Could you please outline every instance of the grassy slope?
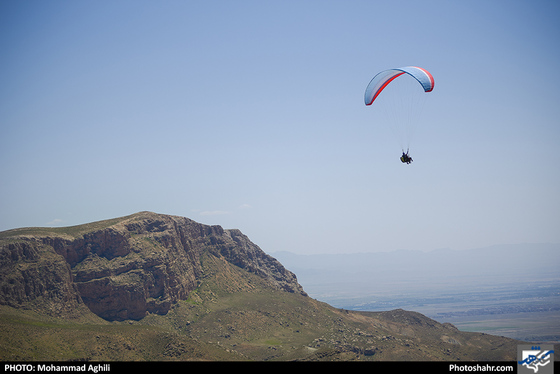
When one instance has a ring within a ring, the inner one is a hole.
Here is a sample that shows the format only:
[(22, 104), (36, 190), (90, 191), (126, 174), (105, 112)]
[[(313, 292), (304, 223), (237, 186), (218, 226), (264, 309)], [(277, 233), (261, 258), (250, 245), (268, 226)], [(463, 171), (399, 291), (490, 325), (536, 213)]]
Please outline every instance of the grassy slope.
[(2, 314), (0, 320), (0, 332), (2, 339), (0, 346), (0, 359), (9, 361), (34, 360), (158, 360), (179, 359), (183, 360), (196, 359), (230, 359), (222, 350), (195, 341), (162, 328), (121, 323), (117, 324), (97, 323), (66, 323), (62, 321), (46, 321), (43, 317), (13, 311), (2, 308)]
[[(344, 311), (304, 296), (273, 290), (261, 279), (215, 257), (204, 257), (205, 276), (200, 287), (190, 295), (188, 300), (180, 302), (165, 316), (150, 315), (139, 321), (107, 322), (93, 315), (79, 321), (65, 321), (41, 316), (33, 312), (0, 307), (0, 360), (287, 360), (481, 360), (515, 359), (516, 341), (474, 333), (462, 333), (453, 328), (440, 325), (420, 315), (411, 315), (402, 311), (374, 313)], [(505, 344), (512, 357), (504, 357), (499, 345)]]
[(103, 229), (109, 227), (134, 216), (134, 215), (129, 216), (106, 220), (80, 225), (64, 227), (31, 227), (19, 228), (0, 232), (0, 239), (9, 238), (13, 236), (62, 236), (62, 237), (66, 236), (70, 238), (75, 238), (90, 232)]

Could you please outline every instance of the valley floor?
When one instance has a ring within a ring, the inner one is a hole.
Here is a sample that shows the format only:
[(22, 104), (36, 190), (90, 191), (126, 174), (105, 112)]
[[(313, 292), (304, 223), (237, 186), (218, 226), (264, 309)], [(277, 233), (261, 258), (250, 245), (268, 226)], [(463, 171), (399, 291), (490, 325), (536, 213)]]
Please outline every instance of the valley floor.
[(395, 295), (384, 294), (355, 296), (351, 298), (338, 296), (331, 291), (330, 295), (314, 295), (314, 287), (306, 287), (312, 296), (329, 303), (334, 306), (352, 310), (373, 311), (380, 311), (398, 308), (419, 312), (441, 323), (450, 322), (462, 331), (479, 332), (532, 342), (560, 343), (560, 282), (543, 282), (520, 287), (520, 284), (503, 285), (499, 288), (488, 290), (458, 290), (454, 292), (434, 292), (416, 290)]

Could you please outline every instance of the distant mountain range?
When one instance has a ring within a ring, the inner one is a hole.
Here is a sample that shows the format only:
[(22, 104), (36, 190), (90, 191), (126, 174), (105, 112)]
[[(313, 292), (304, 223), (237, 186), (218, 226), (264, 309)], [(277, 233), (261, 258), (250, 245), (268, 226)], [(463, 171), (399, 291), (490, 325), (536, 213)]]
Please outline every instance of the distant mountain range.
[[(487, 360), (516, 360), (517, 340), (484, 334), (461, 332), (452, 325), (439, 323), (421, 314), (400, 309), (381, 312), (361, 312), (338, 309), (309, 297), (292, 272), (273, 257), (265, 253), (238, 230), (225, 230), (219, 226), (207, 226), (182, 217), (143, 212), (129, 216), (65, 228), (24, 228), (0, 232), (0, 361), (38, 360)], [(401, 258), (375, 254), (367, 255), (369, 266), (364, 263), (353, 270), (374, 273), (381, 281), (374, 286), (384, 287), (383, 279), (395, 278), (394, 268), (415, 270), (414, 253)], [(310, 261), (307, 266), (326, 266), (348, 274), (352, 267), (343, 257), (336, 257), (338, 263)], [(298, 266), (304, 266), (304, 260), (297, 259)], [(446, 274), (453, 275), (450, 269), (441, 269)]]
[(457, 250), (443, 249), (426, 252), (407, 250), (400, 250), (391, 252), (301, 255), (288, 252), (279, 252), (271, 253), (287, 268), (297, 274), (300, 281), (313, 296), (323, 292), (330, 295), (338, 292), (345, 293), (368, 293), (373, 289), (391, 292), (406, 289), (410, 291), (418, 288), (435, 290), (472, 288), (477, 286), (525, 282), (550, 279), (560, 279), (560, 244), (516, 244), (512, 245), (502, 245), (470, 250)]

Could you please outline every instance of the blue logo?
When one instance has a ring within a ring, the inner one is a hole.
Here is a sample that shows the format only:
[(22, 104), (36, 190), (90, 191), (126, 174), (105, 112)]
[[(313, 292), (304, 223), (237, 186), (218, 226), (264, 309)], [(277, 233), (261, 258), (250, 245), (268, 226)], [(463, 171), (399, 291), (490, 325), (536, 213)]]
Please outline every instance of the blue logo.
[(553, 374), (553, 364), (554, 366), (553, 356), (554, 352), (553, 345), (531, 346), (520, 345), (518, 348), (518, 373), (543, 374)]

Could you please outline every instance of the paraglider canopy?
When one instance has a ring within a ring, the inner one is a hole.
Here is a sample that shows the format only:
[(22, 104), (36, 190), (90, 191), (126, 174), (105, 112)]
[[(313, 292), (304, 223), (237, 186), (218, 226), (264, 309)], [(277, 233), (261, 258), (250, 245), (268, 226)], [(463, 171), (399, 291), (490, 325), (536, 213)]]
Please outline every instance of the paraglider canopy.
[[(379, 107), (387, 110), (393, 114), (395, 132), (399, 133), (401, 145), (403, 152), (400, 158), (402, 163), (410, 164), (413, 161), (408, 152), (404, 152), (404, 144), (410, 145), (410, 136), (412, 125), (411, 121), (417, 118), (413, 109), (415, 109), (415, 100), (417, 96), (424, 97), (424, 95), (418, 88), (416, 82), (420, 84), (424, 92), (431, 92), (434, 87), (434, 78), (428, 71), (422, 68), (414, 66), (407, 66), (405, 67), (385, 70), (375, 75), (368, 85), (365, 92), (364, 99), (366, 106), (372, 105), (384, 89), (397, 78), (403, 75), (408, 75), (415, 79), (399, 79), (398, 83), (392, 84), (390, 89), (386, 92), (390, 95), (384, 94), (381, 100), (384, 104)], [(410, 88), (415, 90), (407, 92), (402, 91), (401, 88)], [(391, 97), (394, 92), (398, 95), (392, 99)], [(406, 81), (405, 87), (400, 85)], [(393, 90), (394, 86), (398, 90)]]
[(371, 105), (382, 91), (396, 78), (404, 74), (408, 74), (417, 80), (422, 86), (425, 92), (431, 92), (434, 87), (434, 78), (428, 71), (419, 67), (411, 66), (386, 70), (379, 73), (372, 79), (366, 89), (364, 99), (366, 105)]

